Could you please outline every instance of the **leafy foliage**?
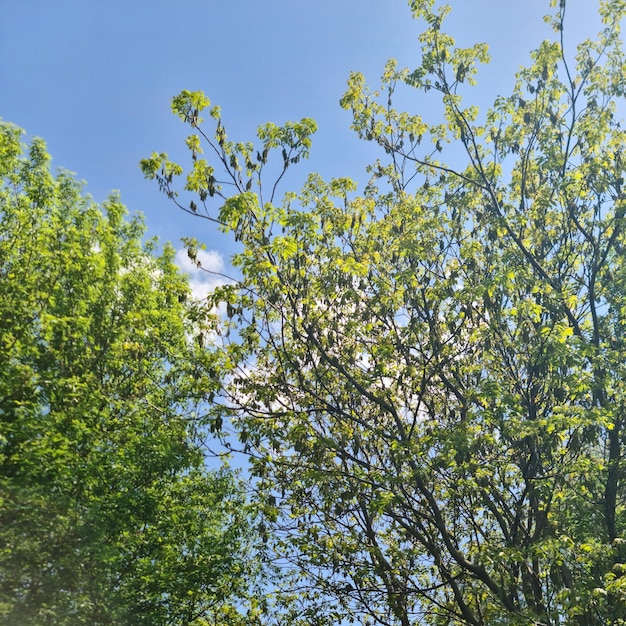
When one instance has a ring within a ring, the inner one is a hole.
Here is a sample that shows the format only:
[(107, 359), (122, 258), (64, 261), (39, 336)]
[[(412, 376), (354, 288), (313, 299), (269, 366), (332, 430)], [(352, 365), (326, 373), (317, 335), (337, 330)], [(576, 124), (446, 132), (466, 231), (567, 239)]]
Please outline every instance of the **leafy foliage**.
[(0, 126), (0, 474), (0, 621), (4, 624), (134, 624), (186, 624), (233, 623), (256, 577), (250, 509), (232, 472), (207, 472), (200, 444), (203, 429), (199, 398), (214, 384), (207, 375), (210, 357), (198, 349), (190, 334), (204, 331), (190, 302), (186, 280), (173, 263), (173, 251), (168, 245), (158, 257), (152, 242), (142, 246), (143, 223), (137, 218), (127, 221), (120, 199), (112, 195), (102, 209), (82, 194), (80, 186), (67, 171), (51, 176), (45, 143), (35, 138), (24, 154), (20, 130), (4, 122)]
[[(234, 422), (264, 496), (272, 546), (293, 568), (293, 593), (302, 606), (292, 623), (335, 624), (344, 619), (364, 624), (492, 625), (497, 624), (585, 625), (626, 623), (624, 444), (626, 423), (624, 387), (625, 266), (623, 130), (616, 116), (616, 101), (624, 97), (626, 68), (620, 30), (626, 3), (610, 0), (599, 5), (604, 26), (596, 41), (581, 42), (572, 60), (563, 44), (566, 1), (552, 2), (554, 38), (533, 51), (531, 65), (518, 73), (514, 91), (483, 114), (463, 102), (475, 80), (477, 64), (489, 61), (484, 43), (462, 50), (443, 29), (449, 7), (437, 7), (433, 0), (411, 1), (414, 17), (423, 21), (421, 65), (403, 71), (389, 61), (379, 91), (369, 90), (362, 74), (352, 74), (341, 105), (353, 112), (353, 127), (360, 137), (381, 146), (382, 158), (370, 167), (371, 180), (361, 196), (348, 178), (327, 182), (312, 174), (300, 194), (288, 193), (278, 206), (259, 178), (271, 148), (282, 150), (284, 169), (308, 152), (312, 122), (261, 127), (256, 161), (252, 144), (228, 143), (218, 107), (214, 136), (200, 127), (196, 111), (211, 105), (203, 94), (183, 92), (172, 106), (198, 133), (188, 141), (194, 163), (185, 190), (199, 194), (203, 215), (218, 222), (244, 244), (232, 261), (243, 275), (238, 289), (217, 290), (212, 304), (228, 300), (230, 332), (220, 348), (224, 403), (214, 409)], [(405, 86), (440, 97), (445, 121), (435, 125), (394, 107), (394, 93)], [(173, 182), (184, 170), (162, 154), (143, 161), (143, 169), (186, 211)], [(216, 166), (196, 160), (201, 143), (217, 154)], [(215, 167), (224, 171), (231, 193), (215, 181)]]

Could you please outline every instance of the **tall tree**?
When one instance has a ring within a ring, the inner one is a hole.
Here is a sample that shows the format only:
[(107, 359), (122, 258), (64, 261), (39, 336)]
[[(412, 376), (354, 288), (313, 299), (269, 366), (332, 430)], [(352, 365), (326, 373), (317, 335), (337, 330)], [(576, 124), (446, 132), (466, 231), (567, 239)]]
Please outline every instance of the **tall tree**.
[(196, 339), (207, 330), (195, 316), (186, 280), (173, 263), (173, 250), (168, 246), (157, 256), (154, 242), (140, 243), (144, 230), (141, 219), (126, 220), (120, 199), (112, 195), (102, 208), (82, 194), (81, 187), (67, 171), (52, 176), (44, 142), (35, 138), (25, 153), (19, 128), (0, 123), (0, 623), (10, 625), (199, 624), (234, 623), (256, 578), (252, 517), (235, 476), (226, 470), (207, 472), (200, 444), (203, 433), (200, 393), (211, 389), (206, 357), (199, 352)]
[[(184, 170), (159, 153), (142, 162), (144, 169), (181, 208), (215, 221), (241, 241), (243, 248), (232, 260), (241, 273), (240, 284), (217, 292), (213, 302), (226, 301), (231, 331), (218, 351), (225, 357), (223, 404), (215, 406), (216, 421), (232, 418), (264, 494), (275, 547), (292, 567), (303, 609), (294, 623), (333, 624), (344, 618), (364, 624), (492, 625), (496, 624), (599, 625), (626, 623), (625, 396), (626, 254), (623, 135), (615, 102), (624, 97), (626, 68), (620, 30), (626, 4), (621, 0), (600, 3), (603, 27), (596, 40), (581, 43), (573, 56), (564, 48), (565, 0), (551, 2), (554, 37), (533, 51), (531, 65), (517, 73), (514, 91), (483, 114), (463, 102), (475, 80), (477, 64), (489, 61), (486, 44), (460, 49), (443, 27), (449, 7), (438, 8), (433, 0), (412, 0), (412, 14), (423, 22), (421, 65), (410, 72), (388, 62), (380, 91), (369, 91), (362, 74), (352, 74), (341, 105), (352, 111), (357, 135), (380, 146), (381, 153), (362, 196), (348, 178), (327, 182), (312, 174), (301, 192), (274, 203), (275, 184), (263, 177), (271, 149), (282, 151), (278, 175), (309, 152), (313, 121), (260, 127), (258, 145), (229, 142), (217, 107), (210, 109), (218, 127), (209, 133), (198, 114), (211, 104), (202, 93), (182, 92), (172, 107), (195, 131), (186, 141), (194, 159), (184, 190), (200, 197), (187, 200), (173, 182)], [(394, 108), (394, 92), (405, 86), (439, 96), (445, 121), (435, 124)], [(200, 158), (201, 146), (209, 146), (214, 162)]]

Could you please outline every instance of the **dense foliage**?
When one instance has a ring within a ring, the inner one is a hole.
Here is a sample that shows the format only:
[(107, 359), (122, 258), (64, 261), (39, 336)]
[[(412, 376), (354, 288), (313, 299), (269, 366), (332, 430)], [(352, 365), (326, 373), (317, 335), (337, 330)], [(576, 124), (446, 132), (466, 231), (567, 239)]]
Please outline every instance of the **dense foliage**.
[(237, 623), (237, 616), (256, 577), (250, 512), (235, 478), (229, 471), (207, 472), (199, 443), (202, 432), (199, 396), (211, 389), (207, 363), (193, 337), (205, 332), (194, 315), (186, 280), (173, 263), (173, 250), (167, 246), (158, 257), (153, 243), (142, 245), (143, 223), (137, 218), (127, 221), (120, 199), (112, 195), (102, 208), (82, 194), (81, 187), (67, 171), (52, 176), (44, 142), (35, 138), (25, 152), (18, 128), (2, 122), (0, 138), (0, 623), (8, 625), (152, 625)]
[[(444, 29), (447, 7), (438, 8), (432, 0), (411, 0), (413, 15), (424, 22), (421, 62), (414, 70), (399, 70), (393, 60), (386, 67), (380, 92), (369, 91), (362, 74), (352, 74), (341, 105), (352, 112), (357, 135), (380, 146), (381, 155), (361, 196), (349, 179), (324, 180), (312, 174), (300, 194), (287, 193), (282, 204), (273, 202), (276, 187), (264, 174), (277, 148), (278, 176), (309, 152), (313, 121), (260, 127), (258, 147), (228, 140), (218, 106), (209, 109), (217, 127), (210, 132), (199, 114), (211, 104), (201, 92), (183, 92), (173, 100), (173, 110), (194, 129), (187, 141), (193, 160), (183, 191), (174, 182), (184, 169), (156, 152), (142, 167), (181, 208), (217, 222), (240, 241), (243, 249), (233, 259), (242, 276), (238, 286), (217, 290), (213, 302), (226, 301), (231, 332), (216, 349), (223, 361), (223, 403), (214, 408), (218, 424), (230, 417), (264, 494), (271, 543), (293, 572), (293, 592), (303, 605), (292, 623), (335, 624), (345, 617), (358, 623), (453, 625), (537, 624), (600, 625), (626, 623), (625, 396), (626, 254), (623, 131), (616, 113), (626, 87), (620, 26), (626, 5), (622, 0), (607, 0), (600, 5), (603, 28), (596, 41), (584, 41), (572, 55), (563, 45), (566, 1), (552, 2), (554, 36), (533, 51), (531, 64), (518, 73), (514, 91), (483, 113), (463, 103), (475, 81), (477, 64), (489, 61), (486, 44), (460, 49)], [(408, 88), (440, 98), (444, 121), (435, 124), (394, 107), (395, 91)]]

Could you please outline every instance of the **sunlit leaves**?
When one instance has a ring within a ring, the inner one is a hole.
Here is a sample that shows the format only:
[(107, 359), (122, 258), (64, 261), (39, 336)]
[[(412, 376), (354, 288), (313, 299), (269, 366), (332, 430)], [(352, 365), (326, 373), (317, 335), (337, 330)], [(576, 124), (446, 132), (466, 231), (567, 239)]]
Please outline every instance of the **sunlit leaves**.
[[(139, 218), (128, 219), (120, 198), (113, 194), (101, 207), (92, 202), (69, 173), (51, 174), (44, 141), (35, 139), (27, 151), (20, 143), (21, 131), (5, 123), (0, 124), (1, 179), (0, 184), (0, 516), (0, 621), (7, 624), (59, 625), (94, 624), (200, 624), (222, 612), (244, 620), (244, 603), (257, 573), (250, 510), (233, 473), (206, 471), (203, 448), (209, 406), (203, 400), (218, 388), (210, 373), (214, 358), (191, 338), (215, 330), (214, 316), (189, 304), (189, 286), (174, 263), (174, 251), (168, 244), (157, 254), (155, 241), (142, 242), (145, 227)], [(145, 161), (145, 169), (169, 184), (179, 171), (162, 153)]]
[[(298, 123), (288, 122), (280, 127), (272, 123), (268, 123), (260, 127), (257, 134), (259, 139), (263, 142), (264, 148), (272, 149), (281, 146), (288, 150), (298, 149), (300, 151), (296, 155), (289, 157), (292, 159), (301, 157), (306, 158), (311, 146), (311, 141), (310, 136), (316, 132), (317, 126), (313, 119), (305, 118)], [(298, 161), (291, 161), (294, 163)]]
[[(210, 100), (200, 91), (192, 92), (184, 89), (179, 95), (173, 98), (171, 106), (173, 112), (186, 122), (189, 122), (192, 126), (196, 126), (202, 123), (203, 119), (198, 114), (210, 105)], [(217, 115), (217, 109), (211, 109), (211, 116)]]
[[(625, 4), (618, 0), (601, 4), (605, 27), (596, 41), (583, 42), (574, 56), (564, 49), (561, 37), (567, 2), (553, 3), (555, 40), (540, 43), (516, 77), (513, 92), (482, 113), (466, 103), (479, 64), (489, 61), (485, 43), (459, 49), (445, 27), (449, 8), (428, 0), (409, 4), (422, 24), (422, 56), (413, 70), (400, 70), (392, 59), (385, 67), (379, 91), (370, 89), (362, 73), (351, 73), (341, 105), (352, 112), (354, 131), (382, 148), (362, 197), (348, 178), (325, 181), (313, 173), (299, 194), (288, 193), (279, 207), (273, 195), (286, 169), (307, 153), (311, 124), (264, 125), (259, 131), (260, 147), (227, 142), (219, 119), (213, 146), (233, 192), (224, 196), (216, 215), (243, 247), (233, 258), (243, 279), (220, 294), (227, 304), (228, 334), (219, 353), (228, 405), (223, 411), (239, 432), (267, 512), (268, 545), (292, 568), (293, 586), (282, 598), (297, 599), (319, 619), (398, 624), (618, 624), (623, 612), (621, 536), (626, 532), (623, 473), (625, 367), (624, 358), (625, 265), (623, 132), (614, 101), (623, 91), (623, 50), (618, 35)], [(394, 107), (397, 91), (407, 88), (441, 103), (441, 116), (433, 120)], [(269, 203), (264, 196), (266, 166), (274, 149), (280, 155)]]

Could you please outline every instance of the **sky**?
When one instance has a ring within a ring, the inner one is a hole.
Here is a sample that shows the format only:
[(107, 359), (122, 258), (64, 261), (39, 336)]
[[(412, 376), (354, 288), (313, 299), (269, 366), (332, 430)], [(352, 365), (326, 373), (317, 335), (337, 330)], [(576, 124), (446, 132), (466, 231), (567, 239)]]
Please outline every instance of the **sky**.
[[(319, 124), (309, 161), (302, 162), (282, 191), (297, 188), (308, 172), (316, 171), (326, 178), (348, 176), (363, 184), (368, 180), (364, 167), (378, 156), (371, 145), (360, 142), (350, 129), (350, 114), (338, 105), (351, 71), (361, 71), (374, 88), (388, 58), (397, 58), (401, 66), (415, 67), (419, 58), (420, 23), (412, 20), (406, 0), (153, 0), (0, 0), (0, 117), (25, 129), (28, 137), (43, 136), (53, 157), (53, 165), (74, 171), (97, 202), (103, 201), (112, 190), (119, 190), (128, 209), (144, 213), (149, 233), (180, 247), (180, 237), (193, 236), (207, 244), (207, 262), (226, 269), (233, 244), (205, 223), (179, 212), (140, 171), (139, 160), (158, 150), (187, 164), (188, 153), (182, 141), (191, 131), (170, 111), (170, 99), (183, 89), (204, 91), (214, 104), (222, 106), (224, 123), (232, 140), (254, 140), (257, 125), (270, 121), (277, 123), (311, 116)], [(489, 43), (493, 61), (480, 75), (474, 99), (478, 105), (488, 106), (497, 95), (511, 91), (515, 71), (529, 60), (529, 51), (551, 34), (541, 17), (549, 11), (549, 0), (453, 0), (448, 30), (462, 46), (481, 41)], [(595, 0), (569, 0), (567, 31), (571, 43), (596, 34), (600, 27)], [(434, 99), (414, 90), (402, 101), (414, 113), (437, 116)]]

